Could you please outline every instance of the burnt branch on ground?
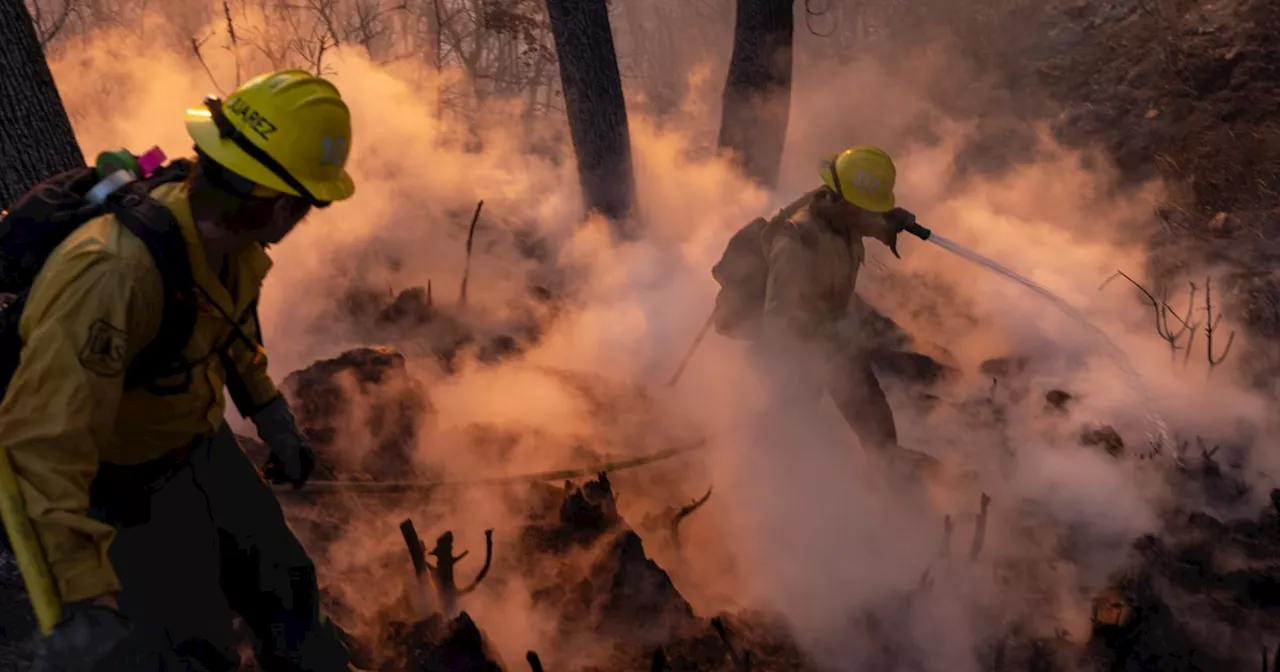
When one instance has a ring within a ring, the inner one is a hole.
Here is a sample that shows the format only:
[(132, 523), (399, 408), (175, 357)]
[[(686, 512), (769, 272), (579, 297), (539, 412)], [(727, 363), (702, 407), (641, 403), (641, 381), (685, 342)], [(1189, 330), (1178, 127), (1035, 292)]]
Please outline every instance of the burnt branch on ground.
[[(1155, 295), (1123, 271), (1117, 270), (1115, 274), (1109, 277), (1100, 285), (1099, 290), (1104, 288), (1117, 277), (1122, 277), (1141, 292), (1153, 308), (1157, 333), (1169, 344), (1173, 356), (1179, 350), (1185, 350), (1189, 352), (1196, 328), (1200, 323), (1189, 323), (1194, 307), (1194, 301), (1197, 289), (1193, 282), (1190, 286), (1190, 291), (1188, 300), (1187, 319), (1182, 318), (1165, 300), (1158, 300)], [(1181, 326), (1175, 329), (1171, 325), (1169, 319), (1171, 315)], [(1178, 343), (1190, 333), (1186, 345)]]
[(425, 546), (416, 531), (411, 519), (406, 519), (400, 523), (400, 528), (408, 549), (415, 571), (415, 575), (420, 577), (427, 571), (428, 567), (425, 555)]
[(680, 537), (679, 528), (682, 521), (705, 504), (709, 499), (712, 493), (712, 489), (710, 486), (704, 496), (695, 501), (690, 504), (680, 508), (671, 519), (669, 530), (674, 545), (680, 547)]
[(752, 656), (750, 651), (743, 651), (740, 655), (735, 647), (733, 642), (731, 633), (722, 618), (716, 617), (711, 620), (711, 624), (724, 644), (728, 655), (735, 668), (739, 672), (749, 672), (752, 668)]
[(972, 560), (977, 558), (981, 552), (984, 545), (988, 515), (988, 511), (991, 500), (987, 493), (982, 493), (980, 501), (980, 511), (975, 524), (974, 536), (968, 557)]
[(467, 291), (474, 236), (484, 201), (480, 200), (477, 205), (472, 218), (466, 240), (464, 268), (460, 290), (459, 305), (465, 306), (467, 302)]
[[(651, 660), (650, 672), (665, 672), (667, 668), (667, 659), (663, 648), (660, 647), (655, 650)], [(1265, 648), (1264, 650), (1264, 658), (1265, 656)]]
[[(428, 551), (418, 535), (410, 519), (406, 519), (400, 526), (402, 533), (407, 544), (416, 575), (420, 578), (424, 573), (429, 573), (436, 588), (442, 614), (447, 618), (452, 618), (457, 615), (457, 599), (474, 591), (487, 575), (490, 569), (492, 560), (492, 528), (485, 531), (486, 548), (484, 564), (474, 580), (466, 588), (460, 589), (456, 586), (455, 569), (457, 564), (470, 553), (466, 551), (457, 556), (453, 556), (453, 536), (451, 531), (447, 531), (438, 537), (434, 548)], [(436, 561), (434, 566), (427, 560), (427, 556), (435, 557)]]
[(1229, 333), (1227, 342), (1221, 354), (1215, 357), (1213, 340), (1215, 331), (1224, 316), (1220, 313), (1215, 317), (1213, 313), (1211, 295), (1211, 278), (1206, 278), (1205, 301), (1206, 323), (1204, 329), (1207, 342), (1206, 351), (1208, 362), (1211, 369), (1222, 363), (1228, 355), (1236, 335), (1234, 329)]
[(482, 567), (475, 578), (470, 585), (465, 588), (460, 590), (458, 594), (462, 596), (468, 595), (474, 591), (487, 575), (491, 566), (492, 556), (492, 536), (493, 530), (489, 529), (485, 531), (486, 545), (486, 556)]
[[(1192, 322), (1195, 311), (1195, 300), (1198, 288), (1191, 282), (1185, 319), (1164, 300), (1157, 299), (1154, 294), (1123, 271), (1118, 270), (1103, 282), (1099, 289), (1105, 288), (1115, 277), (1122, 277), (1139, 290), (1153, 308), (1157, 333), (1169, 344), (1173, 357), (1180, 350), (1184, 351), (1184, 364), (1188, 361), (1196, 333), (1202, 326), (1206, 339), (1206, 355), (1211, 370), (1226, 360), (1234, 341), (1235, 331), (1230, 332), (1221, 353), (1215, 353), (1214, 337), (1224, 316), (1220, 313), (1214, 315), (1212, 300), (1211, 277), (1207, 277), (1205, 282), (1204, 315), (1202, 319)], [(1176, 325), (1170, 322), (1170, 315), (1176, 321)]]
[(485, 530), (486, 546), (486, 554), (483, 566), (474, 581), (467, 588), (459, 590), (456, 584), (455, 573), (456, 565), (469, 554), (468, 550), (457, 556), (453, 556), (453, 534), (448, 530), (438, 537), (434, 548), (426, 554), (436, 558), (436, 565), (427, 564), (440, 599), (441, 609), (446, 618), (453, 618), (456, 614), (457, 598), (468, 594), (474, 590), (486, 576), (491, 566), (492, 554), (492, 529)]
[(1214, 445), (1212, 449), (1207, 448), (1206, 444), (1202, 438), (1197, 435), (1196, 439), (1201, 455), (1201, 467), (1204, 474), (1212, 476), (1216, 476), (1221, 474), (1221, 468), (1214, 459), (1214, 455), (1219, 451), (1221, 445)]

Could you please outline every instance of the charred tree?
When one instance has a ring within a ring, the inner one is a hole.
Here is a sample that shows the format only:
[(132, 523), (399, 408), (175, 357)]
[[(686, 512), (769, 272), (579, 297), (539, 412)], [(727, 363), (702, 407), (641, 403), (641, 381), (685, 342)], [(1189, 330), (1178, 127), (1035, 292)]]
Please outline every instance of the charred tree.
[(628, 124), (622, 86), (608, 14), (607, 0), (545, 0), (559, 65), (572, 142), (577, 159), (585, 206), (604, 215), (612, 222), (615, 237), (629, 238), (624, 222), (631, 213), (634, 183)]
[(744, 174), (764, 187), (776, 187), (788, 123), (792, 80), (792, 60), (794, 29), (794, 0), (737, 0), (734, 44), (723, 97), (722, 119), (718, 143), (720, 149), (731, 151)]
[(84, 165), (84, 159), (47, 62), (31, 16), (22, 0), (0, 0), (0, 207), (5, 207), (36, 183), (54, 174)]

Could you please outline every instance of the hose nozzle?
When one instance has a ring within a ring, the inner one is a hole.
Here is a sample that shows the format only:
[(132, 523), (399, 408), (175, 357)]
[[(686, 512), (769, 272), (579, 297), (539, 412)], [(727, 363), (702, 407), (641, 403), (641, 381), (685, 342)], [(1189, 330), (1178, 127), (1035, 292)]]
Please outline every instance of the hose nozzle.
[(928, 240), (932, 234), (931, 230), (914, 221), (904, 227), (903, 230), (912, 234), (923, 240)]

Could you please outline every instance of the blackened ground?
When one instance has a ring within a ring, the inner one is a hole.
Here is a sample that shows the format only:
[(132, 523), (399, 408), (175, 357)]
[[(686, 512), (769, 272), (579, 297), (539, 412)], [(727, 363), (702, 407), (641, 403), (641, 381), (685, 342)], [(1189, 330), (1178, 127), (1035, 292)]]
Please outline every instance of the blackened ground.
[(1132, 568), (1118, 579), (1114, 591), (1099, 600), (1108, 609), (1098, 625), (1091, 650), (1098, 670), (1133, 672), (1157, 669), (1177, 672), (1246, 671), (1265, 669), (1260, 662), (1264, 646), (1273, 653), (1280, 644), (1280, 517), (1273, 507), (1256, 520), (1225, 523), (1201, 512), (1179, 512), (1169, 519), (1166, 533), (1161, 538), (1145, 537), (1135, 545)]
[(388, 662), (380, 668), (383, 672), (501, 672), (503, 668), (493, 658), (491, 648), (473, 620), (464, 612), (448, 622), (438, 614), (413, 624), (393, 623), (390, 629), (389, 642), (397, 653), (398, 660)]
[(1250, 352), (1235, 355), (1249, 358), (1254, 383), (1269, 391), (1280, 364), (1280, 279), (1273, 271), (1280, 259), (1280, 4), (1267, 0), (1116, 0), (1061, 3), (1044, 17), (1046, 38), (1024, 60), (1033, 79), (1057, 101), (1057, 135), (1071, 144), (1101, 144), (1113, 157), (1125, 178), (1136, 181), (1159, 176), (1174, 188), (1171, 199), (1158, 212), (1162, 225), (1151, 259), (1152, 276), (1184, 291), (1191, 280), (1204, 287), (1204, 273), (1186, 273), (1205, 264), (1225, 266), (1216, 279), (1229, 320), (1261, 337)]

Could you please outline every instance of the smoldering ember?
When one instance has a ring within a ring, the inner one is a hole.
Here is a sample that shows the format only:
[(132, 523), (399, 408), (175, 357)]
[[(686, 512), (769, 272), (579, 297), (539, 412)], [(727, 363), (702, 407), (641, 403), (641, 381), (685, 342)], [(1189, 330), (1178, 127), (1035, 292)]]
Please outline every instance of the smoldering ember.
[(0, 335), (5, 396), (0, 409), (0, 597), (0, 670), (727, 672), (1275, 672), (1280, 666), (1280, 387), (1280, 4), (1263, 0), (307, 0), (0, 0)]

